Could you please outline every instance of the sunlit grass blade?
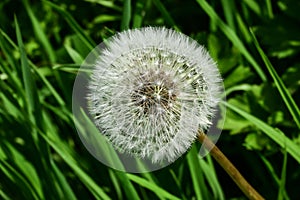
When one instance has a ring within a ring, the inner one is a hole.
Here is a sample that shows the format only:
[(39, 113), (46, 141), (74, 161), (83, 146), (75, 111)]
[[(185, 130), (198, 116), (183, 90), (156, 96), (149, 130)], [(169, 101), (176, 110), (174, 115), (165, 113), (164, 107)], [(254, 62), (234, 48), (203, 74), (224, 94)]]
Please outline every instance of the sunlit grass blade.
[(70, 46), (66, 44), (65, 46), (64, 44), (64, 46), (67, 51), (69, 55), (72, 59), (74, 63), (78, 65), (82, 64), (84, 60), (80, 54), (74, 49)]
[(266, 66), (269, 72), (272, 77), (275, 84), (281, 96), (292, 116), (295, 122), (299, 129), (300, 129), (300, 111), (298, 107), (293, 99), (291, 95), (279, 76), (274, 68), (266, 55), (260, 46), (257, 40), (253, 31), (251, 29), (250, 31), (254, 39), (254, 43)]
[[(142, 176), (143, 177), (148, 181), (154, 184), (157, 184), (158, 182), (155, 176), (151, 173), (151, 169), (149, 169), (145, 163), (141, 161), (138, 158), (134, 160), (137, 166), (136, 170), (137, 169), (140, 172), (147, 172), (141, 174)], [(163, 200), (165, 199), (164, 197), (159, 194), (161, 193), (156, 192), (155, 193), (159, 199)], [(144, 193), (144, 190), (143, 191)]]
[(107, 200), (111, 199), (103, 190), (103, 189), (98, 186), (91, 177), (84, 172), (79, 166), (75, 159), (69, 153), (69, 151), (65, 150), (69, 147), (64, 147), (62, 146), (62, 142), (58, 141), (54, 141), (47, 136), (42, 133), (39, 132), (40, 134), (49, 145), (54, 149), (56, 153), (58, 153), (61, 157), (69, 166), (75, 173), (78, 177), (91, 192), (97, 200), (98, 199), (102, 199)]
[(23, 3), (31, 21), (34, 31), (35, 35), (41, 43), (51, 62), (53, 63), (56, 61), (56, 57), (55, 52), (52, 47), (49, 40), (48, 39), (41, 26), (38, 20), (34, 14), (28, 2), (28, 0), (24, 0)]
[(205, 192), (206, 185), (205, 185), (203, 173), (201, 169), (200, 165), (198, 161), (198, 153), (196, 148), (194, 144), (187, 155), (187, 159), (193, 184), (193, 188), (196, 195), (196, 199), (200, 199), (198, 200), (204, 199), (208, 199), (207, 192)]
[(232, 29), (222, 21), (222, 20), (217, 14), (213, 8), (204, 0), (196, 0), (201, 7), (208, 15), (211, 19), (213, 21), (218, 25), (221, 30), (226, 36), (239, 50), (253, 67), (254, 67), (254, 69), (257, 73), (263, 82), (267, 80), (267, 78), (266, 76), (258, 64), (252, 56), (248, 51), (243, 43)]
[[(27, 58), (27, 60), (29, 64), (29, 66), (33, 68), (33, 69), (39, 77), (44, 83), (48, 88), (49, 90), (60, 105), (63, 106), (65, 105), (64, 101), (60, 95), (53, 86), (41, 72), (39, 71), (37, 66), (30, 61), (31, 60)], [(19, 50), (19, 48), (13, 41), (9, 36), (0, 29), (0, 32), (3, 36), (9, 43), (14, 49)], [(16, 76), (12, 74), (11, 75), (13, 76), (10, 76), (15, 82), (17, 86), (21, 85), (23, 83), (19, 83), (18, 79), (14, 77)], [(19, 93), (22, 93), (23, 89), (22, 91), (21, 89)], [(0, 38), (1, 39), (2, 35)]]
[(104, 0), (84, 0), (87, 2), (95, 3), (101, 5), (105, 7), (110, 8), (117, 11), (122, 11), (122, 7), (117, 6), (114, 1)]
[(126, 30), (130, 28), (131, 12), (131, 0), (124, 0), (123, 5), (123, 16), (121, 20), (121, 30)]
[(262, 13), (261, 8), (258, 2), (257, 1), (247, 0), (243, 0), (244, 3), (255, 13), (259, 16), (263, 15), (261, 13), (261, 11)]
[(252, 42), (252, 38), (248, 30), (248, 26), (247, 25), (243, 20), (243, 19), (239, 13), (236, 13), (235, 15), (239, 29), (243, 36), (243, 37), (246, 41), (248, 43)]
[[(14, 71), (18, 71), (17, 66), (16, 68), (17, 64), (16, 61), (13, 56), (11, 52), (12, 50), (5, 40), (4, 37), (4, 33), (2, 29), (0, 29), (0, 44), (1, 50), (2, 52), (9, 64), (12, 69), (10, 70), (6, 70), (6, 72)], [(1, 65), (1, 68), (5, 68), (5, 65)], [(11, 75), (10, 73), (9, 75)]]
[[(105, 160), (105, 161), (108, 165), (116, 167), (117, 169), (124, 170), (124, 168), (118, 156), (112, 147), (107, 141), (104, 137), (104, 135), (98, 134), (99, 132), (98, 130), (93, 123), (82, 109), (80, 109), (80, 116), (78, 112), (76, 115), (75, 122), (77, 125), (78, 131), (80, 131), (81, 135), (81, 139), (84, 140), (89, 143), (89, 145), (95, 149), (94, 155), (96, 155), (101, 154)], [(128, 199), (134, 199), (132, 200), (140, 199), (137, 192), (132, 184), (124, 172), (114, 171), (115, 174), (125, 191), (125, 194)], [(102, 147), (101, 151), (98, 149)], [(80, 119), (81, 122), (77, 121)]]
[[(24, 84), (26, 97), (25, 101), (27, 104), (28, 110), (28, 114), (32, 121), (36, 117), (41, 117), (40, 112), (35, 112), (39, 110), (38, 105), (39, 105), (39, 101), (35, 83), (34, 83), (31, 71), (27, 58), (24, 45), (22, 39), (20, 29), (16, 18), (15, 16), (16, 32), (19, 49), (20, 50), (21, 58), (22, 76)], [(39, 115), (35, 116), (34, 115), (35, 113)]]
[(6, 193), (5, 195), (5, 193), (1, 188), (0, 186), (0, 197), (4, 200), (10, 200), (12, 199), (8, 197)]
[(31, 138), (34, 142), (34, 146), (36, 153), (41, 156), (35, 157), (34, 162), (38, 175), (42, 180), (42, 185), (43, 191), (45, 196), (51, 195), (58, 196), (58, 194), (54, 184), (53, 179), (51, 175), (51, 167), (49, 170), (49, 163), (51, 159), (49, 152), (49, 146), (41, 139), (37, 133), (37, 129), (43, 130), (44, 128), (41, 105), (39, 99), (38, 92), (34, 78), (34, 75), (31, 70), (26, 54), (18, 22), (16, 16), (15, 18), (16, 32), (19, 50), (20, 51), (21, 59), (22, 76), (24, 84), (25, 90), (25, 99), (23, 99), (24, 103), (24, 107), (27, 111), (27, 115), (26, 119), (29, 118), (28, 123), (32, 125), (29, 129), (31, 132)]
[(107, 140), (104, 135), (100, 134), (99, 131), (93, 122), (92, 122), (83, 109), (81, 109), (77, 111), (81, 113), (72, 112), (77, 117), (74, 117), (74, 121), (78, 130), (80, 133), (81, 140), (85, 143), (84, 144), (88, 143), (91, 146), (89, 147), (94, 149), (93, 156), (97, 156), (101, 155), (102, 161), (107, 164), (107, 165), (112, 166), (123, 171), (125, 171), (124, 167), (117, 154), (112, 146)]
[(121, 189), (122, 187), (119, 182), (116, 176), (116, 175), (112, 169), (108, 169), (109, 174), (110, 178), (111, 181), (114, 187), (116, 195), (117, 195), (117, 199), (123, 199), (122, 191)]
[(272, 4), (271, 0), (266, 0), (266, 2), (267, 12), (270, 19), (274, 18), (273, 7), (272, 9)]
[[(27, 189), (25, 189), (31, 191), (32, 195), (36, 198), (38, 199), (43, 198), (41, 183), (33, 165), (29, 162), (26, 159), (22, 153), (17, 150), (14, 146), (9, 143), (5, 141), (1, 141), (3, 142), (1, 145), (3, 149), (4, 157), (0, 155), (0, 160), (3, 160), (4, 166), (5, 167), (6, 166), (12, 173), (13, 174), (18, 177)], [(13, 165), (11, 165), (6, 161), (8, 160), (13, 161)], [(22, 187), (20, 183), (15, 182), (18, 186)]]
[(181, 199), (171, 194), (163, 189), (157, 185), (150, 182), (145, 179), (132, 174), (127, 174), (126, 176), (132, 181), (140, 185), (141, 186), (146, 188), (156, 193), (158, 193), (162, 196), (168, 199), (174, 200), (178, 200)]
[[(19, 190), (19, 195), (17, 196), (21, 195), (26, 197), (26, 199), (30, 199), (37, 200), (42, 199), (42, 197), (39, 197), (36, 192), (24, 177), (15, 169), (10, 164), (5, 161), (0, 160), (0, 172), (5, 174), (4, 175), (13, 183), (18, 183), (14, 188), (10, 188), (11, 191), (16, 191), (16, 188), (20, 189)], [(4, 177), (1, 177), (1, 181), (4, 181)]]
[(280, 130), (276, 129), (275, 129), (256, 117), (246, 112), (231, 104), (225, 102), (221, 102), (224, 104), (230, 109), (234, 111), (255, 125), (261, 130), (271, 139), (281, 147), (284, 148), (286, 147), (287, 152), (299, 163), (300, 163), (300, 147), (298, 146), (291, 140), (283, 134)]
[(138, 28), (142, 26), (143, 19), (146, 11), (145, 11), (147, 6), (148, 5), (146, 5), (148, 1), (140, 0), (138, 0), (136, 3), (135, 12), (133, 14), (133, 18), (132, 23), (133, 23), (132, 27), (134, 28)]
[(224, 12), (225, 17), (228, 24), (231, 29), (235, 32), (236, 28), (235, 30), (235, 21), (234, 21), (236, 13), (235, 12), (236, 8), (235, 10), (235, 5), (233, 0), (224, 0), (226, 1), (221, 1), (221, 2)]
[(115, 171), (115, 173), (117, 176), (122, 185), (123, 189), (125, 190), (125, 194), (127, 198), (128, 199), (137, 200), (141, 199), (140, 198), (135, 188), (128, 177), (126, 173), (125, 172)]
[(57, 180), (57, 186), (61, 192), (61, 197), (65, 199), (71, 200), (75, 200), (77, 199), (71, 187), (67, 181), (65, 176), (64, 175), (56, 165), (53, 161), (52, 164), (51, 162), (52, 166), (54, 178), (54, 180)]
[[(205, 176), (208, 183), (213, 192), (214, 198), (215, 199), (224, 200), (225, 198), (224, 193), (216, 175), (215, 171), (214, 170), (214, 166), (213, 168), (212, 163), (206, 163), (204, 159), (200, 158), (199, 161), (200, 166), (203, 171), (204, 176)], [(207, 157), (209, 157), (208, 155)]]

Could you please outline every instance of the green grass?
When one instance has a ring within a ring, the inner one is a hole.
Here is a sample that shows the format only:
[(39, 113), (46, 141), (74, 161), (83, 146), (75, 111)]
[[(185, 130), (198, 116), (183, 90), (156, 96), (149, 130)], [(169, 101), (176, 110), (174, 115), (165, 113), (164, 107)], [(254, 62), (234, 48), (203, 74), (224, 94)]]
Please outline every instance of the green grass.
[[(246, 199), (225, 173), (211, 157), (200, 158), (197, 151), (199, 144), (195, 143), (188, 153), (174, 163), (160, 170), (149, 173), (133, 174), (116, 171), (99, 162), (86, 150), (77, 133), (74, 122), (84, 131), (92, 131), (97, 129), (82, 110), (79, 121), (73, 121), (72, 104), (72, 91), (75, 78), (81, 63), (94, 47), (118, 31), (145, 26), (164, 26), (183, 32), (207, 47), (211, 54), (217, 62), (224, 81), (227, 102), (222, 103), (227, 109), (223, 131), (217, 145), (227, 155), (253, 186), (267, 199), (299, 199), (300, 163), (300, 92), (299, 88), (300, 66), (299, 56), (300, 48), (299, 14), (300, 4), (297, 0), (253, 1), (245, 0), (241, 1), (225, 0), (221, 2), (198, 0), (177, 1), (165, 0), (125, 0), (47, 1), (23, 1), (19, 4), (10, 0), (6, 0), (0, 3), (0, 178), (0, 199), (171, 199)], [(99, 138), (93, 138), (94, 145), (99, 145), (108, 153), (107, 162), (118, 162), (118, 158), (108, 145)]]

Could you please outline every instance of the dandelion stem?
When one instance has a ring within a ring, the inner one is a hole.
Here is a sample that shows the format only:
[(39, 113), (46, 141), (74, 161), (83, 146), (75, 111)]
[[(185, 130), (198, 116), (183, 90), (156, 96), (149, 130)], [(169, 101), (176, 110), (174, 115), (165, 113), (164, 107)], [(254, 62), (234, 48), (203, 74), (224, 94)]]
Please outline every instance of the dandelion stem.
[(214, 158), (221, 166), (227, 173), (231, 178), (237, 185), (246, 196), (251, 200), (263, 200), (264, 198), (249, 184), (237, 169), (228, 159), (221, 151), (204, 133), (200, 132), (198, 139), (205, 147), (205, 148), (210, 150), (210, 153)]

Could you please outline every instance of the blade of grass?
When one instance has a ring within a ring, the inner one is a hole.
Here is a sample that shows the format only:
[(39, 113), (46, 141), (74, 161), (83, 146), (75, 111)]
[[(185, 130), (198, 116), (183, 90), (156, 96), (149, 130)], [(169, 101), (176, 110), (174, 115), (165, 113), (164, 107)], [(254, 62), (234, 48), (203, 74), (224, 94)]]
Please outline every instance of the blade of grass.
[(37, 195), (36, 192), (31, 186), (25, 178), (15, 169), (8, 163), (4, 161), (0, 160), (0, 171), (4, 172), (4, 173), (13, 183), (17, 183), (17, 188), (21, 190), (22, 191), (17, 191), (24, 194), (26, 199), (37, 199), (35, 200), (43, 199)]
[(266, 76), (258, 64), (252, 56), (248, 51), (242, 42), (238, 37), (234, 31), (227, 25), (226, 25), (213, 9), (205, 0), (196, 0), (201, 7), (208, 15), (211, 19), (213, 21), (215, 21), (218, 26), (228, 39), (232, 42), (234, 46), (236, 46), (239, 50), (253, 67), (254, 67), (254, 69), (257, 73), (263, 82), (267, 81), (267, 77)]
[(101, 5), (105, 7), (110, 8), (117, 11), (122, 11), (122, 8), (114, 4), (114, 1), (104, 0), (84, 0), (87, 2), (95, 3)]
[[(29, 64), (34, 70), (44, 83), (48, 88), (55, 98), (60, 105), (63, 106), (65, 105), (64, 101), (60, 95), (56, 91), (52, 85), (43, 74), (39, 71), (37, 66), (35, 66), (27, 57), (27, 60)], [(0, 32), (3, 36), (10, 44), (14, 49), (19, 50), (18, 46), (14, 43), (8, 35), (0, 29)]]
[(34, 114), (37, 109), (38, 101), (39, 103), (36, 87), (34, 83), (28, 62), (26, 54), (24, 45), (22, 39), (20, 30), (17, 19), (15, 16), (16, 32), (19, 49), (21, 56), (21, 57), (22, 76), (25, 89), (26, 99), (23, 100), (27, 103), (27, 107), (28, 109), (27, 111), (30, 119), (34, 121)]
[(180, 31), (179, 26), (178, 28), (170, 14), (165, 7), (161, 2), (160, 0), (153, 0), (153, 2), (158, 9), (160, 11), (166, 22), (168, 24), (177, 31)]
[(150, 1), (146, 0), (148, 1), (140, 0), (138, 0), (136, 3), (135, 12), (133, 14), (133, 23), (132, 27), (134, 28), (138, 28), (142, 26), (142, 22), (145, 15), (145, 11), (147, 6), (146, 4)]
[[(223, 191), (221, 186), (219, 182), (218, 183), (218, 179), (214, 170), (214, 168), (212, 165), (212, 163), (208, 163), (203, 160), (205, 159), (200, 159), (202, 158), (198, 159), (200, 166), (203, 171), (203, 173), (206, 178), (206, 179), (212, 190), (214, 195), (214, 199), (224, 200), (225, 199)], [(209, 157), (209, 155), (206, 156)]]
[(117, 199), (123, 199), (121, 188), (121, 187), (115, 173), (110, 169), (108, 169), (109, 174), (111, 182), (112, 182), (113, 186), (114, 186), (115, 192), (117, 195)]
[(277, 129), (275, 129), (259, 119), (252, 115), (246, 112), (231, 104), (225, 102), (221, 102), (224, 104), (229, 108), (248, 120), (255, 125), (261, 130), (271, 139), (275, 142), (281, 147), (284, 148), (286, 144), (287, 153), (288, 152), (299, 164), (300, 162), (300, 147), (298, 146), (281, 132)]
[(24, 0), (23, 3), (31, 21), (34, 31), (35, 35), (41, 43), (47, 54), (51, 62), (51, 63), (55, 63), (56, 59), (56, 56), (54, 51), (46, 35), (43, 31), (42, 27), (40, 25), (38, 20), (35, 16), (28, 2), (28, 0)]
[(250, 0), (243, 0), (244, 3), (255, 13), (259, 16), (263, 15), (261, 13), (261, 9), (258, 3), (258, 2)]
[(37, 170), (38, 176), (40, 176), (42, 180), (42, 187), (45, 197), (51, 199), (58, 196), (58, 194), (53, 181), (53, 177), (51, 175), (51, 169), (49, 169), (50, 163), (51, 158), (49, 152), (49, 147), (40, 137), (37, 133), (37, 129), (43, 130), (42, 111), (40, 104), (37, 87), (36, 88), (35, 82), (33, 78), (33, 74), (29, 65), (24, 46), (22, 39), (21, 33), (17, 19), (15, 15), (15, 22), (17, 39), (20, 53), (21, 57), (22, 76), (25, 88), (26, 99), (24, 99), (25, 104), (24, 105), (27, 110), (27, 118), (29, 118), (29, 122), (32, 123), (32, 127), (30, 127), (32, 134), (32, 138), (34, 142), (36, 150), (39, 155), (33, 159), (34, 164)]
[(137, 192), (134, 187), (130, 181), (130, 179), (125, 172), (117, 171), (115, 171), (115, 173), (117, 176), (119, 180), (122, 184), (122, 186), (124, 189), (127, 199), (138, 200), (140, 200), (139, 196)]
[(12, 169), (12, 173), (24, 182), (26, 187), (28, 187), (28, 188), (37, 199), (39, 199), (43, 198), (41, 184), (38, 176), (33, 165), (25, 159), (21, 152), (18, 151), (14, 146), (9, 143), (5, 141), (0, 145), (4, 145), (1, 147), (4, 148), (10, 153), (5, 154), (8, 156), (5, 156), (11, 160), (13, 164), (13, 165), (8, 164), (3, 158), (4, 165), (5, 164), (11, 171)]
[(60, 156), (68, 165), (75, 173), (87, 188), (89, 189), (96, 199), (100, 199), (109, 200), (110, 198), (94, 181), (94, 180), (81, 169), (76, 161), (68, 152), (68, 147), (64, 145), (61, 141), (54, 141), (44, 134), (40, 132), (39, 133), (44, 139)]
[[(270, 174), (273, 178), (275, 182), (276, 182), (279, 187), (281, 186), (279, 186), (280, 184), (280, 180), (276, 174), (276, 173), (272, 165), (264, 156), (260, 155), (260, 157), (264, 163), (268, 170)], [(284, 194), (283, 192), (284, 198), (284, 199), (288, 200), (290, 199), (287, 194), (286, 190), (284, 188)]]
[(88, 147), (93, 149), (94, 150), (89, 152), (95, 157), (98, 158), (102, 158), (102, 161), (106, 163), (108, 165), (116, 169), (120, 170), (125, 171), (124, 167), (113, 147), (111, 145), (107, 140), (104, 135), (99, 133), (99, 131), (95, 125), (90, 119), (84, 111), (85, 110), (81, 109), (77, 111), (80, 113), (76, 113), (76, 111), (73, 111), (73, 114), (77, 117), (74, 117), (74, 121), (76, 125), (77, 130), (80, 134), (79, 135), (84, 144), (88, 143), (90, 146)]
[[(56, 61), (56, 56), (55, 51), (54, 51), (48, 38), (44, 32), (43, 29), (39, 23), (38, 19), (37, 19), (32, 10), (28, 2), (28, 0), (24, 0), (23, 3), (31, 21), (32, 25), (34, 30), (35, 36), (40, 42), (45, 50), (45, 51), (47, 58), (49, 58), (51, 63), (55, 63)], [(60, 87), (63, 91), (64, 95), (67, 95), (68, 94), (67, 89), (63, 83), (61, 76), (55, 70), (53, 73)]]
[(141, 186), (146, 188), (153, 192), (160, 193), (160, 195), (168, 199), (175, 200), (179, 200), (181, 199), (177, 197), (164, 190), (160, 187), (155, 184), (152, 183), (143, 178), (137, 176), (132, 174), (126, 174), (127, 177), (132, 181), (140, 185)]
[(84, 31), (80, 26), (69, 13), (64, 10), (60, 7), (51, 2), (43, 0), (43, 2), (50, 6), (51, 7), (55, 10), (62, 15), (69, 25), (73, 30), (79, 37), (86, 46), (88, 49), (92, 50), (96, 45), (94, 41), (88, 36), (84, 33)]
[(187, 200), (187, 198), (182, 190), (182, 186), (180, 181), (176, 174), (175, 173), (171, 168), (170, 171), (169, 169), (171, 175), (175, 182), (177, 186), (177, 188), (179, 191), (181, 195), (181, 199), (183, 200)]
[[(12, 67), (12, 71), (19, 71), (16, 66), (17, 66), (16, 60), (12, 55), (11, 49), (7, 43), (4, 39), (3, 33), (4, 33), (2, 29), (0, 29), (0, 45), (2, 53), (4, 54), (6, 59), (11, 67)], [(6, 72), (8, 71), (7, 69)]]
[[(65, 162), (74, 172), (80, 180), (87, 188), (93, 195), (96, 199), (110, 199), (110, 197), (104, 192), (102, 188), (98, 186), (90, 176), (86, 173), (83, 170), (78, 162), (80, 159), (76, 157), (76, 152), (67, 144), (59, 137), (59, 133), (57, 131), (53, 126), (50, 115), (46, 113), (44, 113), (43, 118), (46, 128), (46, 132), (49, 134), (45, 134), (39, 130), (38, 131), (39, 134), (54, 150)], [(63, 179), (59, 184), (63, 184), (61, 185), (67, 184)], [(70, 189), (65, 188), (70, 191), (68, 192), (71, 193)], [(62, 198), (65, 199), (69, 199), (67, 198)], [(64, 186), (68, 187), (67, 185)], [(52, 162), (51, 165), (53, 164)]]
[[(75, 113), (76, 118), (74, 118), (77, 125), (78, 130), (81, 134), (80, 135), (81, 139), (85, 141), (85, 143), (88, 142), (91, 147), (95, 146), (95, 149), (98, 149), (98, 151), (96, 151), (90, 152), (97, 158), (98, 154), (102, 154), (102, 159), (105, 159), (106, 164), (119, 170), (123, 170), (124, 171), (124, 169), (123, 165), (118, 156), (111, 145), (109, 144), (102, 134), (96, 134), (94, 133), (99, 133), (98, 129), (96, 128), (94, 124), (82, 109), (79, 110), (80, 113)], [(124, 172), (115, 171), (115, 173), (118, 179), (122, 185), (124, 189), (127, 198), (130, 199), (135, 200), (140, 199), (137, 192), (132, 184)], [(99, 151), (99, 148), (100, 146), (103, 150)], [(80, 119), (81, 123), (78, 120)]]
[(293, 99), (291, 95), (279, 76), (274, 68), (266, 55), (260, 46), (254, 33), (250, 28), (250, 31), (253, 37), (254, 43), (266, 66), (280, 94), (286, 105), (298, 127), (300, 130), (300, 111), (298, 107)]
[(193, 184), (194, 190), (196, 195), (196, 199), (200, 200), (203, 199), (209, 199), (205, 187), (206, 189), (206, 186), (204, 182), (204, 178), (201, 167), (197, 159), (194, 158), (198, 158), (198, 153), (196, 148), (194, 144), (187, 155), (188, 166), (189, 164), (189, 169)]
[(65, 46), (64, 44), (64, 46), (67, 51), (69, 55), (72, 59), (75, 64), (80, 65), (82, 62), (83, 64), (84, 59), (77, 51), (70, 46), (66, 44)]
[(11, 200), (13, 199), (9, 198), (1, 188), (0, 186), (0, 198), (1, 196), (3, 200)]
[(266, 0), (266, 4), (268, 16), (270, 19), (274, 18), (273, 9), (272, 8), (272, 4), (271, 0)]
[(285, 190), (286, 178), (287, 162), (287, 155), (286, 146), (284, 149), (283, 155), (284, 154), (283, 164), (282, 165), (281, 178), (279, 186), (278, 197), (277, 199), (279, 200), (283, 200), (285, 195), (284, 196)]
[(131, 12), (131, 0), (124, 0), (123, 9), (123, 14), (121, 22), (121, 30), (126, 30), (130, 28)]
[(221, 1), (222, 7), (223, 8), (225, 17), (228, 24), (231, 29), (235, 32), (236, 28), (235, 30), (235, 23), (234, 21), (236, 12), (235, 14), (235, 12), (236, 8), (235, 10), (235, 5), (233, 0), (223, 0), (225, 1)]
[(62, 192), (62, 196), (60, 196), (64, 199), (72, 200), (76, 200), (77, 199), (71, 187), (67, 181), (64, 175), (56, 165), (54, 162), (51, 162), (54, 176), (54, 180), (58, 180), (56, 182), (58, 183), (58, 187)]

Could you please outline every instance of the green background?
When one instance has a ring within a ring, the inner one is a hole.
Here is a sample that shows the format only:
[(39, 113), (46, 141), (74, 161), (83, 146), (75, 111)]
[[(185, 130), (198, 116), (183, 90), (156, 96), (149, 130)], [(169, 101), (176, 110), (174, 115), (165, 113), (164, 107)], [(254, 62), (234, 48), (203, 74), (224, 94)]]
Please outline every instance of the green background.
[(227, 107), (225, 122), (221, 137), (217, 144), (248, 180), (266, 199), (300, 199), (299, 185), (300, 181), (300, 113), (299, 109), (300, 61), (300, 2), (296, 0), (224, 0), (220, 1), (188, 0), (123, 0), (95, 0), (77, 1), (67, 0), (56, 1), (2, 0), (0, 4), (0, 199), (152, 199), (246, 199), (229, 177), (210, 156), (200, 159), (195, 145), (177, 161), (165, 168), (151, 173), (131, 174), (120, 172), (109, 168), (99, 162), (89, 154), (80, 141), (73, 122), (71, 107), (72, 103), (72, 89), (78, 68), (89, 52), (98, 44), (118, 31), (145, 26), (163, 26), (181, 31), (205, 46), (217, 62), (224, 81), (227, 100), (221, 103)]

